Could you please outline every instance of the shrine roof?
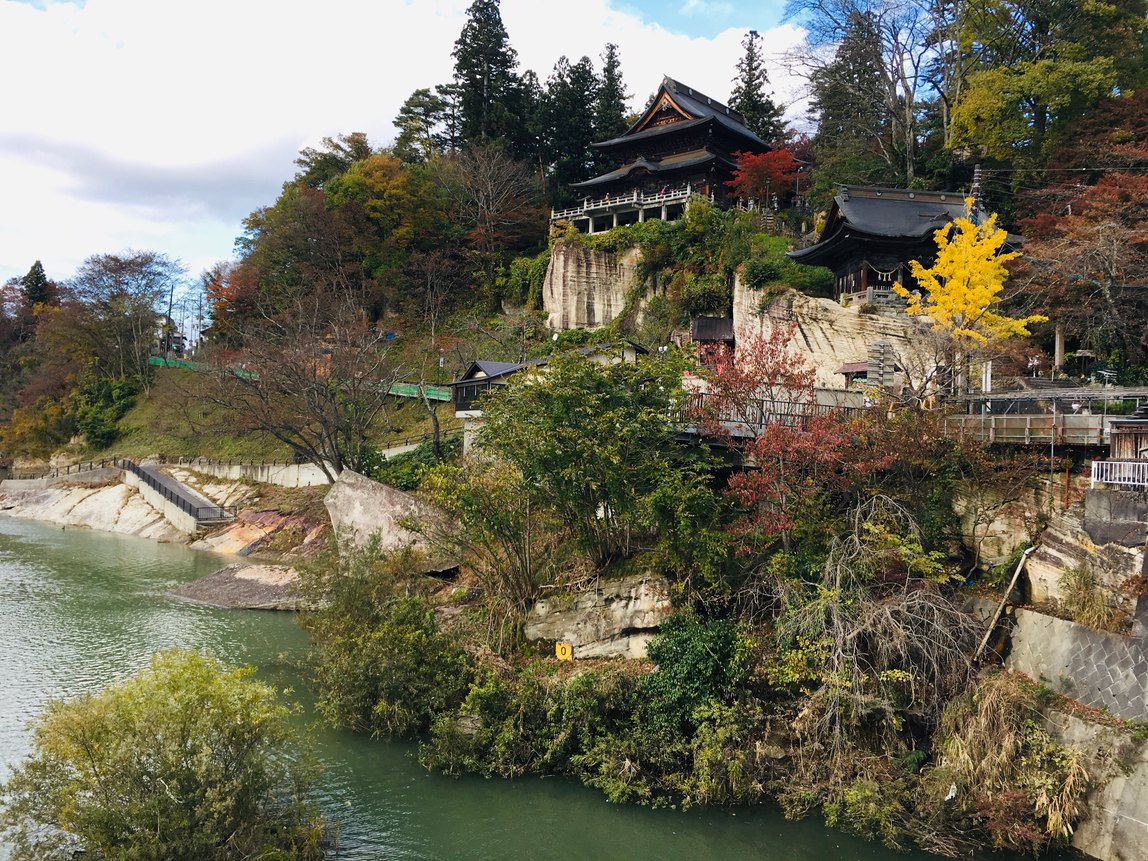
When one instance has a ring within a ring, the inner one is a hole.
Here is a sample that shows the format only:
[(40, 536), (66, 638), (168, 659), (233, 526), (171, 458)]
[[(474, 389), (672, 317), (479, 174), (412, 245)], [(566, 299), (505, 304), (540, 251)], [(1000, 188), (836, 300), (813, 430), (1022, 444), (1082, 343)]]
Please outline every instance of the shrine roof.
[(591, 187), (623, 179), (638, 169), (644, 169), (653, 174), (668, 173), (701, 165), (720, 159), (724, 161), (729, 161), (706, 149), (700, 149), (682, 153), (673, 154), (657, 160), (639, 158), (610, 172), (583, 182), (571, 184), (572, 188)]
[[(769, 149), (769, 145), (750, 130), (745, 124), (744, 117), (738, 112), (685, 84), (665, 76), (651, 103), (640, 118), (620, 137), (593, 144), (597, 147), (610, 147), (640, 139), (658, 136), (709, 123), (714, 123), (744, 139), (754, 148), (764, 151)], [(672, 107), (683, 117), (680, 121), (647, 127), (654, 115), (666, 105)]]
[[(926, 240), (937, 230), (965, 214), (965, 196), (958, 192), (944, 192), (852, 186), (840, 186), (818, 241), (808, 248), (788, 253), (797, 262), (812, 265), (826, 265), (825, 259), (844, 245), (871, 240), (900, 240), (914, 244)], [(984, 217), (983, 211), (978, 210), (974, 216)]]

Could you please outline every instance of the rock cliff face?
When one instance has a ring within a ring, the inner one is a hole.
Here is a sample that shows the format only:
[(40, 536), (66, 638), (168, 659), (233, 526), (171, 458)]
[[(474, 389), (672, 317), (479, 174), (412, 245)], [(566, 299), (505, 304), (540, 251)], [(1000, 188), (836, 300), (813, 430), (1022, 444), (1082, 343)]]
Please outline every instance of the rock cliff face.
[[(1028, 560), (1025, 570), (1030, 589), (1029, 600), (1038, 603), (1060, 600), (1061, 596), (1058, 581), (1065, 572), (1076, 567), (1089, 566), (1113, 604), (1128, 614), (1135, 612), (1135, 603), (1128, 591), (1117, 588), (1125, 581), (1140, 574), (1144, 559), (1143, 545), (1130, 547), (1115, 542), (1096, 543), (1086, 530), (1084, 502), (1088, 486), (1087, 480), (1077, 477), (1068, 485), (1068, 507), (1064, 505), (1065, 489), (1060, 479), (1051, 483), (1045, 482), (1026, 492), (1016, 501), (1002, 506), (987, 525), (977, 529), (984, 537), (981, 548), (981, 561), (987, 565), (1003, 563), (1017, 546), (1038, 536), (1038, 547)], [(967, 504), (958, 498), (956, 506), (966, 537), (972, 534), (972, 513)]]
[(633, 248), (617, 254), (593, 250), (575, 245), (557, 245), (553, 248), (543, 287), (543, 308), (549, 313), (548, 324), (553, 329), (597, 328), (608, 324), (623, 311), (630, 292), (637, 282), (636, 266), (641, 256), (639, 249)]
[(645, 658), (647, 644), (657, 632), (659, 626), (672, 611), (668, 583), (663, 579), (638, 576), (602, 583), (599, 589), (581, 593), (568, 602), (558, 598), (538, 601), (529, 613), (525, 628), (526, 637), (531, 640), (550, 640), (571, 642), (575, 659), (608, 657)]
[(890, 312), (862, 314), (858, 305), (844, 307), (832, 300), (813, 298), (790, 289), (763, 302), (762, 292), (745, 286), (740, 276), (734, 280), (733, 315), (735, 336), (739, 344), (744, 344), (758, 334), (767, 336), (778, 326), (796, 326), (792, 345), (816, 370), (815, 386), (826, 388), (842, 388), (846, 379), (836, 372), (846, 363), (868, 361), (871, 346), (878, 341), (890, 341), (901, 366), (914, 376), (932, 365), (918, 326), (905, 315)]
[(104, 531), (131, 535), (175, 543), (185, 543), (190, 539), (166, 521), (163, 515), (142, 499), (136, 489), (120, 483), (99, 486), (65, 483), (47, 487), (16, 489), (10, 487), (0, 488), (0, 514)]

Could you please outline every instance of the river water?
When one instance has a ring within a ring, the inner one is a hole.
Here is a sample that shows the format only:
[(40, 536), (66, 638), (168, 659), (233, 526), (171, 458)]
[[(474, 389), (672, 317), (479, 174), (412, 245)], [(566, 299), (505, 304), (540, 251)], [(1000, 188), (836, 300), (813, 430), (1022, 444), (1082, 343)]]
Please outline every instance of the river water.
[[(417, 764), (412, 745), (375, 741), (348, 733), (320, 730), (317, 745), (326, 769), (321, 788), (321, 805), (339, 833), (338, 857), (356, 861), (529, 859), (533, 861), (591, 859), (724, 859), (776, 861), (924, 861), (935, 856), (895, 853), (824, 828), (818, 821), (788, 822), (772, 808), (678, 812), (608, 804), (599, 794), (569, 779), (457, 780), (429, 774)], [(231, 560), (143, 540), (0, 517), (0, 778), (29, 751), (28, 722), (49, 699), (94, 690), (143, 668), (154, 651), (175, 647), (200, 649), (233, 664), (255, 664), (262, 679), (291, 693), (309, 713), (312, 700), (299, 667), (308, 643), (289, 613), (214, 610), (164, 597), (167, 589), (211, 572)]]

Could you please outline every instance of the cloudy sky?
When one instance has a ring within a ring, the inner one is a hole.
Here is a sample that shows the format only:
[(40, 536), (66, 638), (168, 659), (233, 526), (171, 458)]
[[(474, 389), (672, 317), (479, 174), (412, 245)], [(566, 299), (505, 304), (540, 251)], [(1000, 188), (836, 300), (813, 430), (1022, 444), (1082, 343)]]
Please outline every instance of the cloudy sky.
[[(5, 82), (0, 92), (0, 281), (23, 273), (39, 258), (51, 278), (66, 279), (87, 255), (141, 248), (180, 258), (193, 275), (230, 255), (244, 215), (274, 201), (299, 149), (341, 132), (363, 131), (376, 146), (394, 139), (393, 117), (412, 90), (450, 81), (452, 46), (462, 27), (469, 0), (129, 0), (0, 0), (0, 62)], [(598, 57), (606, 41), (616, 41), (635, 106), (653, 92), (663, 75), (671, 75), (718, 99), (726, 99), (744, 31), (757, 28), (764, 36), (767, 54), (778, 57), (801, 38), (798, 30), (780, 21), (783, 0), (575, 0), (502, 0), (503, 19), (523, 69), (534, 69), (544, 80), (559, 55)], [(776, 61), (769, 66), (776, 99), (787, 105), (798, 99), (798, 86)]]

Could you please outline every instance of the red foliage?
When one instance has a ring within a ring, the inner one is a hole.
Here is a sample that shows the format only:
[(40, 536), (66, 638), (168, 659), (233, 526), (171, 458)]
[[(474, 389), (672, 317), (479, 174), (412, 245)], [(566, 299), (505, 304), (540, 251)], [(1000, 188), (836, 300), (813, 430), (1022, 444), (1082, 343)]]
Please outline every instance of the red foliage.
[(826, 488), (839, 483), (848, 427), (841, 412), (818, 408), (813, 394), (814, 372), (802, 356), (788, 347), (794, 330), (778, 328), (767, 337), (760, 336), (741, 343), (735, 357), (724, 347), (718, 349), (715, 364), (722, 370), (712, 376), (700, 419), (709, 434), (738, 450), (752, 467), (732, 476), (726, 491), (744, 511), (731, 528), (742, 553), (751, 553), (778, 539), (787, 544), (801, 503)]
[(758, 155), (742, 152), (737, 153), (738, 167), (732, 179), (727, 184), (738, 197), (767, 202), (769, 195), (785, 196), (794, 188), (794, 183), (800, 172), (801, 166), (789, 148), (782, 148)]

